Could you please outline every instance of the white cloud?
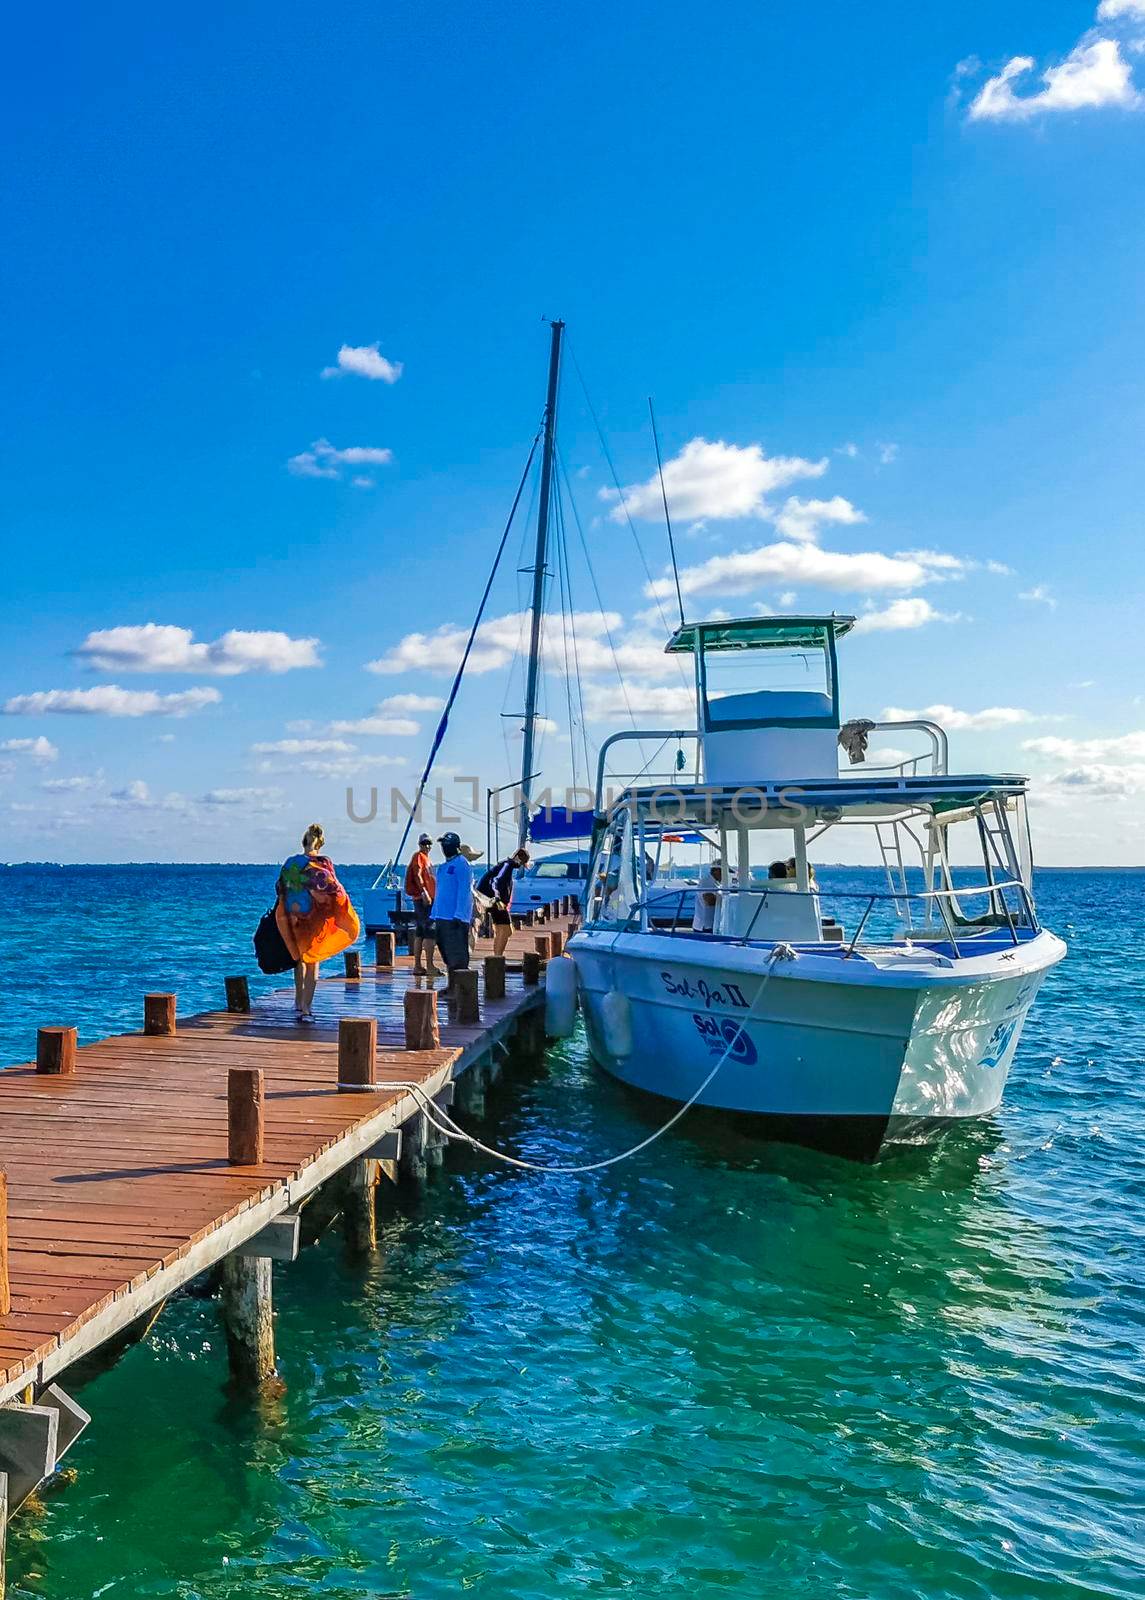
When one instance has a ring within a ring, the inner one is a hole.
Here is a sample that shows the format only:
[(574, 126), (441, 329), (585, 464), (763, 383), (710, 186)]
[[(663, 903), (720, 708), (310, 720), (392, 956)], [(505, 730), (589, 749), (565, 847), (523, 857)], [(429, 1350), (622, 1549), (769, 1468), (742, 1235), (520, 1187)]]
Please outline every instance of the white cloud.
[(1028, 740), (1023, 743), (1023, 749), (1048, 757), (1084, 764), (1093, 762), (1122, 761), (1145, 761), (1145, 730), (1118, 736), (1088, 739), (1076, 739), (1048, 736)]
[(996, 575), (1010, 576), (1013, 575), (1013, 569), (1007, 565), (996, 560), (991, 559), (984, 562), (984, 570), (991, 574)]
[(403, 371), (402, 363), (390, 361), (380, 354), (379, 342), (356, 348), (343, 343), (338, 352), (336, 364), (323, 369), (321, 375), (324, 379), (335, 378), (350, 374), (373, 380), (379, 380), (391, 385), (397, 382)]
[(857, 458), (860, 454), (858, 446), (853, 442), (848, 442), (838, 448), (837, 446), (835, 453), (853, 459)]
[(1097, 20), (1114, 20), (1124, 17), (1133, 20), (1145, 21), (1145, 0), (1101, 0), (1097, 12)]
[(1038, 584), (1027, 590), (1020, 591), (1018, 595), (1019, 600), (1043, 604), (1052, 609), (1056, 609), (1057, 601), (1050, 592), (1047, 586)]
[(1035, 59), (1026, 55), (1012, 58), (997, 75), (988, 80), (971, 105), (968, 113), (970, 120), (1024, 120), (1043, 113), (1112, 106), (1131, 107), (1139, 103), (1129, 67), (1116, 40), (1083, 38), (1061, 65), (1046, 69), (1040, 76), (1045, 87), (1033, 94), (1015, 94), (1013, 85), (1035, 69)]
[[(567, 657), (570, 668), (578, 664), (582, 675), (615, 670), (617, 664), (624, 673), (658, 675), (664, 671), (663, 642), (642, 633), (627, 633), (620, 637), (624, 618), (617, 612), (577, 612), (572, 617), (566, 645), (565, 627), (556, 616), (547, 616), (542, 637), (542, 655), (547, 667), (563, 674)], [(444, 624), (430, 633), (410, 633), (380, 657), (365, 664), (367, 670), (383, 676), (415, 671), (453, 675), (461, 659), (469, 631), (455, 624)], [(526, 648), (529, 613), (517, 612), (490, 619), (479, 626), (467, 670), (475, 675), (504, 669)], [(383, 709), (400, 709), (395, 703), (397, 696), (382, 702)], [(608, 639), (611, 634), (617, 647), (615, 663)]]
[(14, 696), (3, 707), (5, 714), (24, 715), (59, 714), (82, 714), (133, 717), (157, 715), (182, 716), (220, 702), (222, 697), (218, 690), (210, 687), (193, 688), (176, 693), (162, 694), (152, 690), (127, 690), (115, 685), (103, 685), (81, 690), (55, 689)]
[(903, 721), (926, 720), (935, 722), (951, 731), (989, 731), (1045, 719), (1039, 715), (1021, 708), (998, 706), (972, 712), (956, 709), (948, 705), (936, 704), (919, 710), (891, 706), (883, 710), (882, 721)]
[(804, 500), (796, 496), (789, 497), (775, 518), (776, 529), (784, 538), (804, 542), (816, 541), (822, 524), (854, 525), (867, 521), (865, 515), (846, 499), (837, 495), (827, 500), (816, 499)]
[(78, 775), (44, 780), (39, 786), (46, 791), (56, 793), (84, 792), (102, 787), (103, 781), (102, 773), (93, 775)]
[(142, 672), (193, 672), (201, 674), (234, 675), (256, 670), (280, 673), (295, 669), (321, 666), (317, 638), (296, 639), (278, 630), (230, 630), (213, 642), (195, 642), (192, 629), (150, 623), (91, 631), (74, 653), (89, 665), (100, 670)]
[[(728, 555), (715, 556), (701, 564), (680, 570), (680, 587), (685, 594), (719, 593), (741, 593), (765, 583), (788, 583), (826, 587), (858, 593), (911, 589), (934, 579), (933, 565), (910, 554), (891, 556), (875, 552), (849, 553), (828, 552), (813, 545), (780, 542)], [(645, 594), (670, 595), (675, 591), (671, 576), (645, 586)]]
[(1081, 791), (1093, 795), (1112, 798), (1134, 796), (1145, 792), (1145, 764), (1140, 763), (1122, 766), (1093, 763), (1079, 766), (1054, 774), (1040, 783), (1039, 792), (1044, 793), (1048, 790), (1051, 795), (1056, 791), (1062, 796)]
[[(309, 775), (330, 779), (350, 779), (383, 767), (396, 766), (403, 767), (407, 765), (405, 758), (390, 756), (358, 753), (353, 756), (305, 759), (298, 763), (298, 768)], [(263, 770), (270, 770), (268, 763)]]
[(27, 755), (38, 764), (46, 764), (56, 761), (59, 755), (59, 749), (44, 736), (33, 738), (14, 738), (0, 741), (0, 752)]
[(184, 812), (189, 809), (189, 803), (184, 796), (174, 791), (162, 796), (155, 795), (145, 781), (137, 779), (130, 782), (122, 788), (111, 792), (106, 798), (98, 803), (115, 808), (144, 811), (162, 810)]
[(433, 711), (442, 709), (445, 703), (443, 697), (413, 693), (401, 693), (388, 696), (380, 702), (380, 706), (387, 711), (411, 713)]
[(371, 489), (376, 486), (376, 480), (366, 475), (355, 475), (351, 481), (353, 486), (362, 489)]
[(282, 792), (275, 788), (240, 787), (236, 788), (219, 788), (210, 790), (201, 796), (199, 803), (210, 809), (239, 807), (249, 810), (263, 811), (277, 808), (282, 802)]
[(891, 442), (876, 444), (880, 465), (891, 465), (897, 460), (899, 453), (899, 444)]
[(420, 732), (420, 724), (410, 719), (386, 715), (379, 712), (359, 719), (341, 720), (331, 723), (330, 732), (335, 735), (397, 736), (401, 737), (414, 736)]
[(309, 449), (289, 459), (286, 466), (292, 474), (305, 477), (333, 479), (341, 478), (345, 467), (384, 465), (392, 462), (393, 454), (389, 448), (357, 446), (338, 449), (323, 437), (310, 445)]
[(287, 756), (322, 754), (348, 754), (356, 748), (345, 740), (337, 739), (309, 738), (290, 738), (277, 741), (256, 743), (251, 748), (255, 754), (277, 754)]
[[(690, 441), (677, 456), (663, 464), (664, 485), (672, 515), (680, 520), (717, 519), (766, 516), (765, 495), (801, 478), (817, 478), (827, 470), (827, 459), (816, 462), (794, 457), (767, 457), (759, 443), (743, 447), (698, 437)], [(601, 500), (616, 502), (610, 513), (612, 520), (624, 522), (626, 513), (635, 518), (662, 518), (663, 506), (659, 474), (640, 484), (629, 485), (619, 492), (611, 487), (599, 490)]]
[(668, 719), (678, 726), (693, 727), (696, 719), (695, 690), (684, 686), (633, 684), (623, 686), (590, 684), (585, 686), (584, 702), (586, 719), (590, 721), (611, 720), (631, 714), (636, 718), (654, 721)]
[(897, 598), (882, 610), (869, 610), (859, 617), (856, 624), (855, 632), (888, 631), (897, 631), (917, 628), (931, 622), (952, 622), (961, 620), (961, 613), (944, 613), (935, 609), (924, 597)]

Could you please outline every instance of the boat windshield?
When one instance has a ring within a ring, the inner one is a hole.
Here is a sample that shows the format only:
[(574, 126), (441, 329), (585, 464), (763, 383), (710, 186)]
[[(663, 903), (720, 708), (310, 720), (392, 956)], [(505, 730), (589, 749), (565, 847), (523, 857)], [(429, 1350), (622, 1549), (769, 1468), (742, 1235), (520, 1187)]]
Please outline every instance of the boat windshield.
[[(803, 814), (762, 807), (744, 819), (717, 808), (710, 824), (691, 834), (700, 843), (681, 848), (680, 833), (657, 817), (655, 804), (627, 803), (616, 807), (602, 834), (592, 867), (585, 907), (585, 924), (766, 943), (779, 940), (834, 948), (923, 942), (959, 956), (1001, 941), (1016, 945), (1039, 931), (1032, 891), (1025, 794), (1021, 792), (980, 795), (964, 807), (906, 804), (873, 817), (839, 807)], [(697, 887), (709, 912), (697, 909)], [(854, 866), (831, 860), (844, 853)]]

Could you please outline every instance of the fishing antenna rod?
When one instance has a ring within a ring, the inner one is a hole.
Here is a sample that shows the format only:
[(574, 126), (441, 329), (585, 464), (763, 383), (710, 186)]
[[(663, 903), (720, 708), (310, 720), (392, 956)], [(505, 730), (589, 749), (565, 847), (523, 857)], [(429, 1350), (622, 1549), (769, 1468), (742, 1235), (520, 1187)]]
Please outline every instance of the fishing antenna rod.
[(679, 574), (674, 543), (674, 538), (665, 483), (660, 444), (652, 400), (649, 395), (648, 404), (656, 457), (674, 581), (681, 627), (685, 620)]
[(543, 424), (534, 436), (530, 449), (476, 614), (423, 770), (402, 836), (393, 859), (395, 867), (400, 860), (416, 817), (437, 755), (445, 735), (449, 720), (475, 640), (524, 490), (529, 477), (543, 430)]

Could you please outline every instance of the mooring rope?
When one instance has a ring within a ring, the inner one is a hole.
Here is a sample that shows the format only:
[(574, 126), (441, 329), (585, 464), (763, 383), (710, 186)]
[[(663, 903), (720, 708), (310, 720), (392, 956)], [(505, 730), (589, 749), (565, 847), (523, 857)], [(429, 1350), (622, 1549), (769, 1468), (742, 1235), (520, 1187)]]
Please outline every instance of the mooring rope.
[(713, 1067), (689, 1099), (656, 1131), (629, 1149), (595, 1162), (575, 1165), (544, 1165), (513, 1156), (487, 1145), (462, 1128), (426, 1093), (422, 1084), (394, 1080), (372, 1086), (378, 1090), (405, 1089), (410, 1091), (421, 1104), (423, 1113), (432, 1126), (447, 1138), (462, 1142), (492, 1158), (517, 1168), (545, 1175), (581, 1175), (611, 1167), (637, 1155), (652, 1145), (671, 1129), (695, 1104), (725, 1064), (746, 1023), (752, 1018), (779, 961), (796, 961), (799, 955), (789, 943), (777, 943), (768, 957), (764, 977), (750, 1006)]

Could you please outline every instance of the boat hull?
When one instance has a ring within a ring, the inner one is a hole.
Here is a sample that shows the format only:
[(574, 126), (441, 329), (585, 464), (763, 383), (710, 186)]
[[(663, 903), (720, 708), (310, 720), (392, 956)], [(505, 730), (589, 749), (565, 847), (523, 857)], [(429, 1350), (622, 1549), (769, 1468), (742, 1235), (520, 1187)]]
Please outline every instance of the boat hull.
[(885, 966), (806, 951), (770, 964), (767, 948), (669, 936), (584, 930), (571, 943), (590, 1048), (598, 1064), (629, 1086), (677, 1104), (696, 1098), (697, 1107), (754, 1119), (761, 1133), (870, 1158), (886, 1143), (918, 1140), (947, 1125), (990, 1114), (999, 1106), (1025, 1019), (1046, 972), (1065, 951), (1060, 941), (1044, 933), (1018, 950), (937, 965), (888, 950)]

